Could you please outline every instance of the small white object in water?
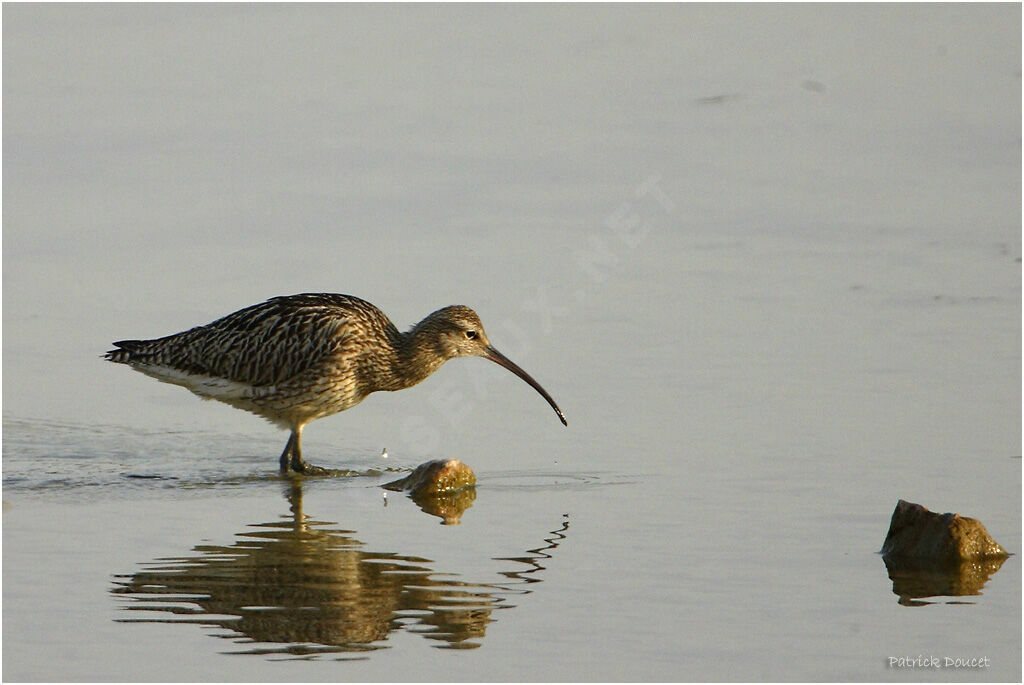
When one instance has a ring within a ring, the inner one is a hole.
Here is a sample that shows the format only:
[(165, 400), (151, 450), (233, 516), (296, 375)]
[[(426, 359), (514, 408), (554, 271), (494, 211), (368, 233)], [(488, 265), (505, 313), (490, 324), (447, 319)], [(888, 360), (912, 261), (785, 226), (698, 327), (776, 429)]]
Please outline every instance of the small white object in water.
[(381, 458), (385, 458), (384, 459), (388, 458), (388, 454), (386, 448), (382, 449)]

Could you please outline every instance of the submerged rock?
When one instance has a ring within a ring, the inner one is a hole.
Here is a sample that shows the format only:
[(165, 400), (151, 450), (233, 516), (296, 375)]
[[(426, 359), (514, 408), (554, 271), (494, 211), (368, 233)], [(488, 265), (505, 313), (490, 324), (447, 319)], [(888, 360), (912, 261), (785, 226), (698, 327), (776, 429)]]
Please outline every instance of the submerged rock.
[(929, 604), (920, 598), (939, 596), (959, 596), (978, 595), (991, 576), (997, 572), (1009, 554), (991, 538), (982, 524), (977, 520), (950, 513), (940, 514), (932, 512), (920, 505), (900, 500), (894, 510), (889, 530), (881, 551), (889, 576), (893, 583), (893, 592), (900, 597), (900, 604), (914, 606)]
[(886, 559), (897, 558), (949, 562), (975, 561), (1004, 558), (1010, 556), (988, 533), (979, 520), (950, 513), (940, 514), (932, 512), (921, 505), (899, 500), (893, 513), (888, 533), (880, 552)]
[(389, 490), (407, 492), (411, 498), (425, 512), (443, 519), (443, 523), (449, 525), (458, 524), (464, 511), (470, 507), (475, 499), (475, 475), (472, 469), (457, 459), (427, 461), (414, 469), (408, 476), (381, 486)]

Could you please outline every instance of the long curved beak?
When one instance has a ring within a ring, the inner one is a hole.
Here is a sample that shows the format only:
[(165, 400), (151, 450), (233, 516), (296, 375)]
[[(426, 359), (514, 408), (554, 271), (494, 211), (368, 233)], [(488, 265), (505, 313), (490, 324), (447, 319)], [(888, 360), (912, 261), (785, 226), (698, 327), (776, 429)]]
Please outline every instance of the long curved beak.
[(486, 350), (485, 358), (489, 359), (514, 373), (536, 390), (551, 406), (561, 421), (563, 425), (567, 426), (567, 422), (562, 412), (550, 395), (533, 378), (517, 365), (494, 348), (489, 345)]

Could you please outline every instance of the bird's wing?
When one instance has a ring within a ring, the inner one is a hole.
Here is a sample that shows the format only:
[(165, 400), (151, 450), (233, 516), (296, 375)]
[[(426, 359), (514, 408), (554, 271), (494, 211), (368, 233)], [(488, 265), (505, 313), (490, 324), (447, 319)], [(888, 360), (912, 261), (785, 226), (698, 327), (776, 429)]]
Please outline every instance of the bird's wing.
[[(185, 373), (220, 378), (253, 386), (275, 385), (306, 371), (337, 351), (366, 324), (365, 319), (379, 317), (390, 323), (373, 305), (349, 296), (328, 294), (305, 294), (273, 298), (263, 303), (248, 307), (203, 326), (160, 339), (145, 341), (124, 341), (114, 344), (122, 349), (107, 354), (112, 359), (138, 365), (160, 366)], [(112, 357), (127, 350), (127, 360)]]

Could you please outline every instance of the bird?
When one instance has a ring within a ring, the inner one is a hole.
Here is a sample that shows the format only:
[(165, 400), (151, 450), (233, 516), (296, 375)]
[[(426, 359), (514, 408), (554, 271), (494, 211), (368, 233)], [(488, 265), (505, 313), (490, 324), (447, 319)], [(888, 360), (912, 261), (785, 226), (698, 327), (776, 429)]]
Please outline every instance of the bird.
[(568, 426), (564, 414), (546, 390), (525, 371), (492, 346), (477, 313), (465, 305), (452, 305), (436, 310), (404, 333), (375, 305), (354, 296), (330, 293), (306, 293), (272, 298), (237, 311), (205, 325), (156, 339), (118, 341), (102, 357), (112, 362), (123, 364), (158, 380), (184, 387), (201, 398), (217, 400), (261, 417), (291, 432), (278, 463), (283, 474), (326, 475), (330, 470), (308, 464), (301, 454), (302, 429), (310, 422), (352, 408), (373, 392), (402, 390), (422, 382), (449, 359), (468, 356), (483, 357), (511, 371), (536, 390), (554, 410), (563, 425)]

